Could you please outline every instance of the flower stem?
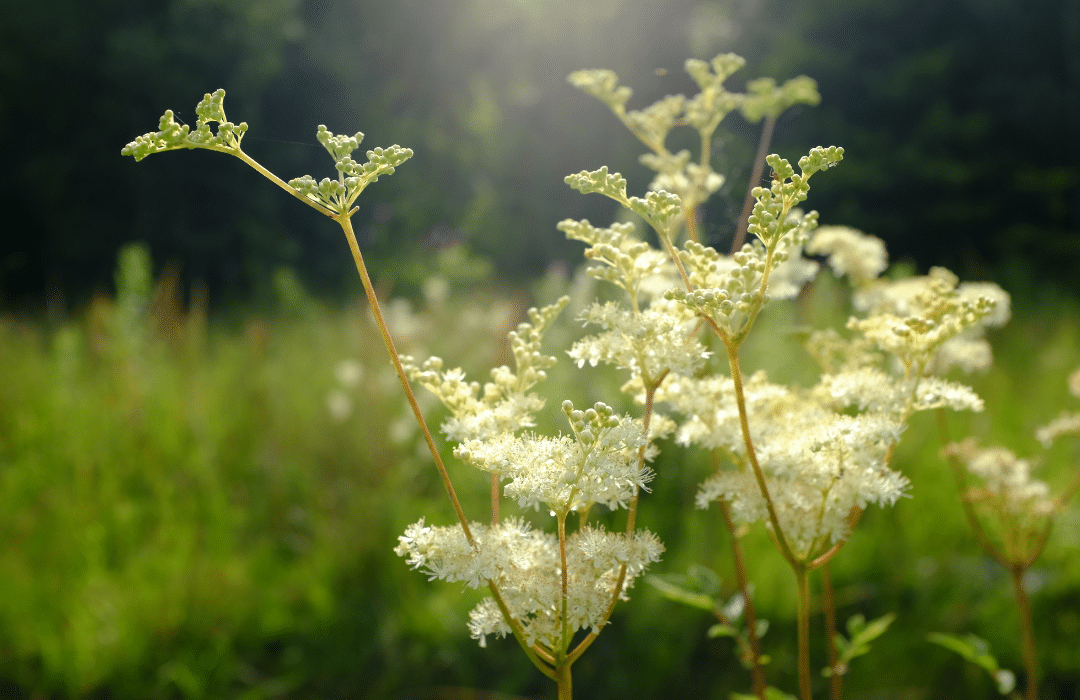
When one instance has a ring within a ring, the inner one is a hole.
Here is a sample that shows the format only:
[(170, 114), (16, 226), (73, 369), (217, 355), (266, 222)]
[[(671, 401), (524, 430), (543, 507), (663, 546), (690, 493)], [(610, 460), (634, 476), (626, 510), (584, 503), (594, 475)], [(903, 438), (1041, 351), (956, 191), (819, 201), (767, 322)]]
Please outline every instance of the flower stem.
[(751, 669), (754, 694), (760, 700), (766, 700), (766, 681), (763, 667), (761, 663), (761, 652), (760, 641), (757, 631), (757, 621), (756, 614), (748, 583), (742, 550), (730, 512), (730, 504), (725, 500), (720, 501), (725, 524), (731, 536), (732, 548), (732, 556), (735, 567), (736, 578), (737, 584), (744, 601), (744, 612), (751, 651), (753, 664)]
[(751, 214), (754, 200), (752, 193), (753, 189), (757, 186), (761, 179), (772, 136), (777, 118), (770, 115), (766, 117), (759, 143), (758, 151), (754, 163), (742, 212), (739, 219), (738, 228), (731, 247), (731, 254), (737, 252), (744, 244), (748, 226), (748, 220)]
[(571, 663), (568, 659), (564, 666), (557, 668), (557, 680), (558, 700), (572, 700), (572, 686)]
[(335, 217), (346, 236), (367, 297), (378, 327), (410, 406), (426, 441), (463, 530), (470, 545), (476, 546), (476, 544), (444, 463), (441, 457), (416, 399), (385, 321), (351, 224), (351, 218), (347, 213)]
[(1028, 597), (1023, 582), (1024, 567), (1020, 564), (1009, 567), (1019, 611), (1022, 630), (1022, 640), (1026, 679), (1025, 700), (1038, 700), (1038, 689), (1037, 664), (1032, 617)]
[(797, 618), (798, 662), (799, 681), (801, 700), (812, 700), (809, 649), (810, 644), (809, 639), (809, 571), (805, 565), (799, 564), (793, 564), (797, 582), (798, 593)]
[(776, 543), (784, 558), (794, 567), (798, 567), (798, 561), (791, 550), (785, 537), (767, 486), (763, 472), (758, 462), (750, 434), (747, 410), (738, 355), (738, 347), (732, 343), (725, 341), (731, 374), (733, 379), (743, 438), (748, 460), (749, 461), (766, 506)]
[(830, 678), (830, 700), (841, 700), (842, 678), (838, 665), (839, 659), (835, 641), (837, 633), (836, 629), (834, 595), (829, 564), (827, 562), (821, 566), (823, 609), (825, 619), (829, 665), (832, 670), (832, 674)]

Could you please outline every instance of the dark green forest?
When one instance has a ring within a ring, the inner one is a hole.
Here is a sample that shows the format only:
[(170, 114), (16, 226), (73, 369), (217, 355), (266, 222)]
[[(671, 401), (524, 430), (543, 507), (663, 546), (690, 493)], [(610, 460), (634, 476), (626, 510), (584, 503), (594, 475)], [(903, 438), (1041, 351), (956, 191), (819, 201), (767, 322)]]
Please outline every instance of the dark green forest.
[[(459, 245), (490, 261), (504, 279), (536, 278), (552, 261), (576, 259), (553, 225), (566, 216), (602, 221), (614, 214), (610, 206), (573, 197), (561, 180), (567, 174), (605, 162), (643, 192), (648, 177), (620, 130), (564, 81), (569, 71), (608, 67), (636, 89), (632, 107), (691, 88), (682, 61), (731, 51), (746, 57), (749, 65), (729, 80), (733, 90), (763, 74), (783, 80), (805, 73), (818, 81), (823, 103), (786, 112), (778, 125), (773, 150), (782, 154), (831, 143), (845, 146), (848, 162), (821, 189), (815, 203), (825, 221), (853, 226), (885, 239), (895, 259), (949, 266), (963, 275), (1006, 282), (1019, 294), (1035, 279), (1071, 288), (1080, 258), (1080, 51), (1080, 8), (1066, 0), (936, 3), (855, 1), (795, 4), (763, 0), (576, 3), (568, 0), (427, 2), (171, 1), (153, 4), (115, 1), (26, 5), (0, 25), (0, 126), (6, 134), (2, 194), (8, 225), (0, 255), (0, 305), (8, 309), (40, 308), (59, 293), (74, 308), (96, 291), (109, 291), (116, 252), (127, 241), (146, 241), (159, 265), (176, 264), (184, 281), (208, 284), (212, 304), (265, 300), (273, 271), (287, 266), (321, 296), (346, 297), (358, 291), (334, 230), (311, 221), (285, 195), (263, 187), (239, 163), (210, 163), (193, 154), (139, 166), (118, 156), (120, 146), (151, 127), (167, 107), (192, 122), (191, 107), (203, 93), (226, 88), (231, 113), (252, 125), (251, 154), (283, 177), (326, 174), (313, 133), (321, 122), (338, 132), (364, 130), (370, 142), (411, 146), (417, 159), (363, 207), (361, 235), (386, 284), (415, 285), (428, 251)], [(707, 210), (704, 226), (710, 242), (730, 240), (760, 127), (729, 117), (715, 147), (716, 166), (729, 181)]]

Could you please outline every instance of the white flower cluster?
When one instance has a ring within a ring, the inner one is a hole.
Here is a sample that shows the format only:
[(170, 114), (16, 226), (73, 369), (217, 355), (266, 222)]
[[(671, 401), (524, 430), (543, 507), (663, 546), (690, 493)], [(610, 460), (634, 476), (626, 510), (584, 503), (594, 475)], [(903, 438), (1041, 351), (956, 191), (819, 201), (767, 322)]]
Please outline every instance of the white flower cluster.
[(543, 503), (556, 513), (586, 510), (597, 502), (613, 509), (627, 506), (640, 489), (645, 489), (653, 474), (650, 469), (639, 465), (639, 451), (649, 443), (641, 421), (627, 417), (621, 419), (610, 414), (610, 408), (600, 403), (600, 408), (578, 413), (591, 415), (589, 424), (575, 430), (575, 437), (562, 436), (554, 438), (529, 434), (518, 436), (506, 433), (484, 440), (466, 440), (454, 451), (457, 457), (508, 482), (503, 494), (516, 500), (521, 507), (537, 507)]
[(1002, 289), (990, 283), (958, 285), (958, 278), (945, 268), (933, 268), (929, 275), (895, 281), (879, 280), (857, 291), (853, 301), (856, 307), (871, 314), (866, 318), (850, 318), (847, 327), (860, 332), (882, 349), (896, 356), (909, 374), (912, 370), (918, 375), (928, 372), (943, 373), (955, 365), (968, 370), (986, 368), (990, 360), (990, 348), (981, 335), (988, 326), (1003, 324), (1008, 318), (1009, 297)]
[[(1036, 437), (1047, 449), (1059, 437), (1063, 435), (1080, 435), (1080, 412), (1064, 412), (1046, 425), (1036, 429)], [(1069, 392), (1080, 399), (1080, 367), (1068, 377)]]
[[(899, 391), (887, 405), (856, 416), (840, 415), (831, 404), (835, 399), (828, 390), (801, 391), (770, 383), (761, 371), (749, 378), (744, 387), (751, 438), (784, 534), (800, 556), (811, 556), (848, 534), (847, 518), (852, 508), (864, 508), (870, 503), (892, 506), (908, 486), (907, 478), (888, 468), (884, 461), (891, 445), (897, 441), (903, 428), (897, 409)], [(700, 508), (715, 500), (724, 499), (731, 504), (733, 517), (739, 524), (767, 520), (766, 503), (749, 464), (741, 429), (732, 379), (711, 377), (700, 379), (684, 378), (665, 384), (657, 396), (687, 417), (676, 435), (679, 443), (723, 448), (737, 463), (738, 470), (720, 471), (701, 485), (696, 499)]]
[(467, 382), (463, 369), (457, 368), (444, 371), (442, 358), (431, 357), (418, 367), (411, 356), (402, 356), (401, 361), (409, 377), (436, 395), (451, 410), (451, 416), (441, 427), (451, 440), (459, 441), (495, 436), (535, 425), (531, 416), (543, 407), (544, 400), (528, 390), (546, 378), (546, 369), (555, 364), (555, 357), (542, 354), (540, 346), (544, 334), (554, 319), (570, 300), (565, 296), (554, 304), (540, 310), (529, 309), (532, 323), (522, 323), (508, 335), (515, 361), (516, 371), (504, 366), (492, 368), (490, 381), (481, 386), (478, 382)]
[[(507, 519), (492, 528), (475, 522), (470, 525), (477, 547), (469, 546), (461, 527), (431, 527), (422, 520), (408, 527), (394, 552), (407, 558), (411, 568), (424, 570), (432, 580), (461, 581), (474, 588), (494, 581), (514, 620), (522, 624), (527, 644), (540, 643), (551, 649), (562, 649), (562, 615), (561, 560), (557, 536), (533, 529), (521, 519)], [(606, 622), (607, 610), (616, 594), (623, 597), (637, 575), (649, 564), (658, 561), (664, 547), (652, 532), (640, 531), (631, 536), (588, 527), (569, 536), (566, 543), (567, 575), (566, 622), (571, 633), (581, 630), (598, 631)], [(511, 631), (495, 600), (489, 596), (470, 613), (469, 627), (472, 637), (485, 646), (488, 633), (503, 637)], [(622, 565), (627, 568), (620, 592), (615, 590)]]
[(855, 229), (844, 226), (822, 226), (816, 231), (806, 247), (807, 253), (814, 255), (827, 255), (829, 265), (837, 276), (847, 275), (851, 281), (852, 285), (858, 288), (877, 278), (887, 267), (888, 259), (884, 242), (879, 238), (867, 235)]
[(594, 302), (581, 313), (580, 319), (590, 324), (600, 326), (604, 331), (574, 343), (568, 354), (581, 367), (587, 362), (593, 367), (602, 361), (630, 371), (633, 377), (642, 377), (651, 382), (669, 372), (691, 375), (700, 369), (709, 355), (695, 334), (697, 324), (694, 318), (681, 309), (665, 308), (666, 304), (658, 303), (636, 314), (622, 306), (611, 302), (600, 304)]
[[(982, 487), (969, 488), (964, 497), (973, 502), (982, 504), (998, 514), (1032, 521), (1052, 515), (1057, 506), (1046, 483), (1031, 478), (1031, 462), (1019, 458), (1011, 451), (1002, 447), (977, 448), (973, 440), (969, 439), (962, 443), (953, 443), (945, 448), (945, 453), (963, 462), (970, 473), (980, 477)], [(1021, 527), (1033, 524), (1021, 522)]]

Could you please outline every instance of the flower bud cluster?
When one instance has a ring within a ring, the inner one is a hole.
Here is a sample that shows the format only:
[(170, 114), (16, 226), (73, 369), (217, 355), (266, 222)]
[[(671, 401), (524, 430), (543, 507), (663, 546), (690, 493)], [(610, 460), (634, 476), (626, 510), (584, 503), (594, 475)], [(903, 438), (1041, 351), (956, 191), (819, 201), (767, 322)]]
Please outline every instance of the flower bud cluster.
[[(159, 131), (140, 135), (122, 149), (121, 154), (133, 156), (138, 162), (150, 154), (183, 148), (206, 148), (225, 151), (238, 151), (242, 139), (248, 128), (246, 121), (237, 124), (227, 121), (223, 108), (224, 90), (220, 89), (211, 94), (206, 93), (195, 109), (198, 118), (195, 132), (189, 126), (176, 124), (172, 110), (167, 110), (159, 120)], [(216, 122), (218, 126), (215, 133), (210, 127), (210, 122)]]
[(568, 83), (595, 97), (607, 105), (618, 114), (624, 112), (625, 105), (633, 93), (632, 88), (618, 85), (618, 77), (613, 71), (605, 69), (578, 70), (568, 75)]
[(352, 136), (336, 135), (329, 131), (325, 125), (318, 125), (317, 139), (334, 159), (338, 177), (335, 181), (325, 177), (317, 183), (309, 174), (291, 180), (288, 184), (301, 194), (336, 212), (348, 211), (359, 194), (370, 184), (377, 181), (380, 176), (393, 174), (398, 166), (413, 156), (413, 150), (395, 145), (386, 148), (378, 147), (367, 152), (367, 162), (360, 163), (352, 158), (351, 154), (359, 145), (364, 137), (364, 133), (358, 132)]
[(588, 259), (600, 262), (604, 265), (590, 267), (588, 273), (591, 277), (619, 286), (627, 292), (633, 304), (637, 304), (642, 283), (649, 277), (665, 274), (670, 264), (667, 254), (652, 248), (649, 244), (634, 237), (634, 225), (630, 223), (616, 223), (605, 229), (595, 228), (587, 220), (577, 221), (567, 219), (556, 225), (569, 239), (583, 241), (589, 245), (583, 255)]
[(774, 79), (766, 77), (747, 82), (748, 93), (740, 103), (740, 110), (746, 120), (753, 123), (767, 116), (775, 119), (788, 108), (796, 104), (805, 104), (815, 106), (820, 102), (816, 81), (806, 76), (800, 76), (787, 81), (778, 87)]
[(843, 159), (844, 148), (832, 146), (827, 148), (817, 147), (799, 160), (801, 174), (796, 175), (789, 162), (775, 154), (768, 156), (766, 160), (773, 170), (773, 181), (769, 188), (757, 187), (751, 191), (756, 201), (748, 222), (748, 232), (753, 233), (768, 247), (772, 246), (786, 234), (798, 227), (799, 221), (789, 218), (787, 213), (808, 196), (810, 177), (818, 171), (833, 166)]
[[(973, 288), (970, 292), (958, 290), (956, 276), (943, 268), (933, 268), (928, 276), (913, 278), (896, 282), (882, 281), (865, 289), (856, 299), (856, 305), (872, 305), (871, 315), (865, 319), (850, 318), (847, 327), (860, 332), (883, 350), (896, 356), (909, 375), (913, 371), (920, 375), (931, 370), (943, 371), (953, 365), (976, 364), (958, 355), (973, 352), (965, 342), (952, 345), (953, 354), (935, 360), (935, 354), (949, 341), (972, 329), (982, 330), (986, 325), (984, 319), (997, 320), (991, 315), (995, 308), (1007, 303), (1008, 296), (995, 285), (982, 284)], [(988, 356), (989, 348), (976, 345), (976, 351)], [(969, 334), (964, 340), (970, 340), (974, 337)]]
[(741, 105), (746, 96), (740, 94), (730, 93), (723, 88), (723, 82), (735, 72), (745, 66), (745, 59), (732, 53), (716, 55), (709, 63), (698, 59), (688, 59), (684, 65), (685, 69), (698, 85), (701, 92), (686, 103), (686, 122), (704, 135), (711, 135), (725, 116)]
[(667, 291), (665, 298), (678, 302), (711, 319), (731, 336), (740, 334), (761, 307), (773, 298), (792, 298), (816, 273), (818, 265), (801, 257), (801, 242), (805, 240), (805, 230), (816, 223), (816, 211), (806, 216), (792, 215), (800, 222), (790, 230), (793, 235), (776, 242), (772, 254), (758, 241), (746, 244), (732, 256), (721, 255), (714, 249), (689, 240), (680, 255), (695, 290), (691, 293), (677, 288)]

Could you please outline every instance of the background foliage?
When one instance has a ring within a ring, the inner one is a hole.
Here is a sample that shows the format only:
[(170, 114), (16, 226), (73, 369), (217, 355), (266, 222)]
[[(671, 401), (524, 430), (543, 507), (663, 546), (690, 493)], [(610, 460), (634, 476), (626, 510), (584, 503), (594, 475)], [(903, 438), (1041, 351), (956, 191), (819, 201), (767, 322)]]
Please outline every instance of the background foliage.
[[(750, 63), (730, 80), (735, 89), (756, 76), (816, 78), (824, 99), (820, 108), (792, 110), (779, 123), (774, 149), (784, 155), (834, 143), (846, 147), (846, 167), (814, 194), (824, 221), (853, 225), (886, 239), (894, 258), (948, 265), (963, 275), (1004, 280), (1015, 294), (1037, 268), (1040, 280), (1069, 284), (1080, 259), (1080, 57), (1080, 7), (1068, 0), (1036, 0), (1030, 3), (843, 0), (792, 4), (778, 0), (631, 2), (627, 0), (465, 0), (453, 3), (175, 0), (151, 4), (117, 0), (93, 4), (60, 0), (46, 7), (27, 6), (0, 25), (0, 84), (9, 98), (0, 103), (0, 127), (8, 135), (0, 193), (11, 231), (0, 251), (0, 305), (20, 309), (59, 289), (75, 304), (108, 285), (115, 253), (124, 241), (146, 240), (159, 263), (178, 262), (182, 280), (207, 282), (214, 306), (226, 299), (267, 301), (273, 270), (288, 265), (319, 295), (349, 295), (358, 290), (336, 234), (236, 162), (206, 166), (201, 154), (184, 154), (142, 165), (117, 157), (119, 146), (153, 126), (166, 107), (193, 123), (191, 108), (203, 93), (224, 86), (231, 118), (252, 124), (251, 155), (287, 179), (305, 172), (322, 177), (326, 162), (312, 135), (319, 122), (338, 132), (367, 131), (366, 147), (397, 142), (417, 151), (413, 164), (361, 204), (363, 244), (382, 267), (386, 285), (401, 280), (414, 287), (429, 250), (463, 244), (491, 259), (506, 279), (538, 276), (554, 260), (577, 261), (577, 254), (553, 228), (564, 217), (608, 220), (613, 206), (571, 195), (561, 177), (606, 163), (643, 188), (648, 181), (634, 145), (601, 108), (565, 84), (567, 73), (585, 67), (610, 67), (638, 91), (631, 106), (641, 107), (668, 93), (693, 90), (682, 61), (734, 50)], [(706, 231), (715, 242), (731, 237), (758, 132), (735, 115), (721, 129), (716, 168), (730, 180), (707, 214)]]

